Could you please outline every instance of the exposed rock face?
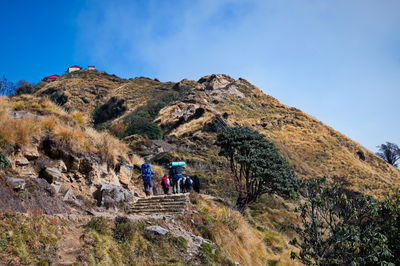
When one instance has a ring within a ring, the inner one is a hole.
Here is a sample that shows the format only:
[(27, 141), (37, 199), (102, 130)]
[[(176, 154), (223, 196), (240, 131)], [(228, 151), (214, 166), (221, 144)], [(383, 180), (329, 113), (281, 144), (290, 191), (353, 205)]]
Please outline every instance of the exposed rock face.
[(48, 167), (41, 171), (39, 177), (44, 179), (50, 184), (51, 184), (55, 181), (59, 181), (62, 177), (62, 174), (60, 170), (56, 168), (50, 167)]
[(104, 183), (103, 183), (99, 185), (97, 196), (98, 196), (98, 204), (107, 208), (116, 207), (121, 207), (125, 204), (130, 202), (133, 201), (134, 196), (132, 192), (128, 190), (118, 186), (110, 184)]
[[(0, 178), (0, 212), (12, 211), (17, 212), (23, 212), (39, 210), (46, 214), (50, 214), (63, 213), (68, 211), (67, 207), (61, 199), (57, 197), (53, 187), (43, 179), (31, 178), (22, 179), (9, 177), (7, 182), (5, 178)], [(19, 187), (25, 189), (15, 189)]]

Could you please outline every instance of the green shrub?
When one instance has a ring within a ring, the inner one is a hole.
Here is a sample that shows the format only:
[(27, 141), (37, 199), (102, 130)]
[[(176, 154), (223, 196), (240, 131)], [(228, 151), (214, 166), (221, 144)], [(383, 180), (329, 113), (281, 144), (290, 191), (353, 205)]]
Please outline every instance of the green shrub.
[(11, 164), (9, 160), (5, 154), (1, 153), (0, 154), (0, 169), (9, 167)]
[(93, 217), (86, 226), (86, 228), (91, 229), (99, 233), (104, 235), (107, 234), (109, 228), (107, 223), (105, 219), (102, 217)]
[(126, 217), (116, 217), (115, 220), (115, 224), (114, 233), (113, 235), (116, 240), (120, 242), (125, 242), (131, 239), (133, 236), (135, 232), (135, 228), (133, 223)]
[(125, 133), (127, 136), (135, 134), (143, 135), (148, 137), (151, 139), (161, 139), (163, 135), (161, 128), (155, 123), (148, 121), (142, 121), (138, 119), (133, 121), (132, 122), (128, 127)]
[(181, 251), (186, 251), (188, 246), (187, 240), (184, 237), (180, 236), (176, 237), (172, 236), (169, 240), (170, 243)]
[(129, 125), (125, 132), (126, 136), (137, 134), (149, 137), (151, 139), (160, 139), (163, 137), (163, 133), (160, 127), (155, 123), (153, 121), (157, 116), (160, 110), (168, 105), (172, 102), (178, 100), (180, 96), (179, 92), (174, 91), (163, 96), (158, 102), (150, 101), (147, 102), (146, 105), (139, 107), (136, 111), (129, 115), (127, 120)]

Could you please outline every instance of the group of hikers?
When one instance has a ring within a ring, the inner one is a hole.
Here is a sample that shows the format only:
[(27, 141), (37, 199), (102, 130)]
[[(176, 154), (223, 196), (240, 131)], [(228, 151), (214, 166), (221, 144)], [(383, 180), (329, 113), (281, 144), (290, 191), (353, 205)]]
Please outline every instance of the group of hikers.
[[(183, 168), (186, 164), (185, 162), (172, 162), (168, 165), (169, 169), (169, 173), (164, 175), (161, 179), (161, 183), (160, 184), (164, 194), (169, 194), (172, 192), (173, 194), (182, 193), (188, 193), (193, 190), (200, 194), (200, 180), (197, 175), (191, 176), (185, 176), (185, 172)], [(144, 190), (147, 196), (152, 194), (157, 194), (157, 185), (153, 183), (153, 178), (154, 172), (151, 168), (151, 164), (145, 163), (141, 167), (141, 175), (143, 182), (144, 186)]]

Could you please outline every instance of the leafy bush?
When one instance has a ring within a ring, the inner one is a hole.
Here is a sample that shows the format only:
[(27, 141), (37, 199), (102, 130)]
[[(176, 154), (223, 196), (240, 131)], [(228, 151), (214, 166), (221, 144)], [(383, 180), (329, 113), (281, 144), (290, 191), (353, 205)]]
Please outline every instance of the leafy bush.
[(300, 238), (299, 245), (295, 238), (291, 244), (298, 244), (301, 249), (300, 254), (292, 253), (292, 258), (296, 258), (305, 264), (312, 265), (398, 265), (399, 261), (398, 256), (400, 248), (399, 241), (399, 226), (398, 228), (400, 201), (400, 194), (384, 202), (380, 202), (369, 196), (359, 195), (353, 196), (345, 194), (340, 183), (328, 184), (325, 179), (314, 179), (303, 181), (302, 190), (305, 198), (298, 211), (300, 212), (301, 224), (295, 228)]
[(107, 223), (105, 219), (102, 217), (93, 217), (86, 226), (86, 228), (91, 229), (99, 233), (104, 235), (108, 233), (109, 228)]
[(126, 217), (116, 217), (115, 220), (115, 226), (114, 230), (113, 235), (116, 240), (120, 242), (124, 242), (128, 241), (133, 237), (135, 230), (134, 224)]
[(157, 116), (160, 110), (179, 98), (181, 94), (175, 91), (164, 95), (158, 102), (154, 101), (148, 101), (145, 105), (140, 107), (128, 117), (129, 124), (125, 132), (126, 136), (137, 134), (149, 137), (151, 139), (161, 139), (163, 135), (161, 128), (155, 123), (153, 121)]
[(151, 139), (161, 139), (163, 135), (163, 134), (161, 129), (156, 123), (148, 121), (134, 120), (128, 127), (125, 134), (129, 136), (130, 135), (137, 134), (146, 136), (150, 138)]
[(9, 167), (11, 164), (9, 160), (5, 154), (1, 153), (0, 154), (0, 169)]

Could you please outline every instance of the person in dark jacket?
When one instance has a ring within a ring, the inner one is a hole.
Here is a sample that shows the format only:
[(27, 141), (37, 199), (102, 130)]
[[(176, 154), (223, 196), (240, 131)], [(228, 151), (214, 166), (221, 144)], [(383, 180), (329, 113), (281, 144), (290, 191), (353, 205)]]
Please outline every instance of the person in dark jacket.
[(190, 176), (186, 178), (185, 183), (185, 191), (189, 193), (192, 191), (193, 187), (193, 181)]
[(200, 178), (196, 175), (192, 176), (191, 175), (191, 179), (193, 180), (193, 190), (198, 193), (200, 193)]

